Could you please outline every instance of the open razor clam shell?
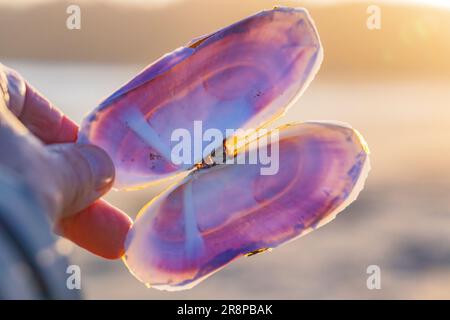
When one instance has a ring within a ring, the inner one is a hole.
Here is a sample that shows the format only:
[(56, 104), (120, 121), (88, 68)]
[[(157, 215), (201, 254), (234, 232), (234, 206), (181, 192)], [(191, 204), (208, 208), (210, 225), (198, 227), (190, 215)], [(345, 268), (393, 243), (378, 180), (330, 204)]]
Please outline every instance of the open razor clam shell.
[(142, 209), (127, 237), (124, 260), (132, 274), (149, 286), (166, 290), (180, 290), (190, 288), (240, 256), (261, 252), (292, 240), (328, 222), (353, 201), (362, 189), (369, 170), (368, 149), (362, 137), (349, 126), (331, 123), (310, 122), (282, 127), (279, 132), (279, 171), (273, 175), (261, 175), (261, 164), (223, 164), (204, 170), (195, 171), (179, 183), (173, 185)]
[(226, 129), (258, 128), (282, 115), (286, 110), (301, 94), (311, 81), (322, 61), (322, 48), (312, 20), (304, 9), (290, 8), (276, 8), (261, 12), (204, 37), (192, 41), (186, 46), (167, 54), (147, 68), (104, 101), (83, 122), (78, 142), (97, 144), (109, 153), (116, 167), (115, 188), (129, 188), (143, 186), (190, 168), (202, 160), (201, 156), (192, 159), (192, 164), (176, 165), (171, 161), (171, 151), (173, 144), (171, 136), (175, 129), (185, 128), (194, 136), (193, 121), (202, 120), (204, 131), (210, 128), (219, 129), (227, 139)]

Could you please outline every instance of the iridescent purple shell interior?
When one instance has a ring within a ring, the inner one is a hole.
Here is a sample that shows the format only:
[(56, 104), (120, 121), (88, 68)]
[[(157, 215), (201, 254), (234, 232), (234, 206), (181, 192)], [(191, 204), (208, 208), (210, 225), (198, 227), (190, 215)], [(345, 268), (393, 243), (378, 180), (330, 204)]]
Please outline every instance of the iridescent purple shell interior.
[[(120, 188), (132, 188), (163, 179), (185, 170), (188, 166), (176, 166), (170, 161), (171, 135), (176, 128), (186, 128), (193, 134), (193, 121), (202, 120), (204, 132), (210, 128), (220, 129), (226, 137), (225, 129), (257, 128), (282, 115), (308, 85), (322, 61), (321, 45), (313, 24), (305, 10), (285, 8), (279, 8), (274, 10), (264, 11), (190, 43), (168, 54), (149, 66), (133, 79), (100, 104), (83, 122), (79, 141), (98, 144), (109, 153), (116, 166), (116, 176), (115, 187)], [(202, 158), (196, 158), (193, 163), (199, 162)]]
[[(171, 177), (174, 181), (169, 188), (148, 203), (140, 212), (127, 238), (124, 260), (133, 275), (149, 286), (169, 290), (178, 290), (190, 288), (238, 257), (260, 253), (290, 241), (328, 222), (353, 201), (362, 189), (369, 170), (368, 148), (360, 134), (348, 125), (322, 122), (309, 122), (286, 125), (279, 128), (279, 140), (276, 145), (279, 155), (277, 174), (261, 176), (261, 164), (219, 164), (205, 168), (190, 164), (176, 165), (171, 161), (171, 134), (175, 129), (184, 128), (194, 135), (194, 121), (202, 120), (203, 130), (218, 129), (229, 139), (226, 129), (263, 128), (293, 105), (312, 80), (322, 61), (322, 47), (312, 19), (304, 9), (286, 7), (263, 11), (199, 39), (162, 57), (101, 103), (83, 122), (79, 142), (96, 144), (108, 152), (116, 166), (116, 187), (128, 189), (145, 186)], [(192, 164), (202, 163), (202, 157), (193, 155)], [(244, 154), (252, 151), (250, 146), (239, 151)], [(274, 148), (275, 144), (270, 142), (269, 147)]]

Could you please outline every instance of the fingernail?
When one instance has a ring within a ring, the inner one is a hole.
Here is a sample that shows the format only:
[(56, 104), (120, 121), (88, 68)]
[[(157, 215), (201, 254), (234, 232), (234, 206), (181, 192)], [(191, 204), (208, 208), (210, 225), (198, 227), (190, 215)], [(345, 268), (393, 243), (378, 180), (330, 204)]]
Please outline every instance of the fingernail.
[(94, 183), (94, 187), (98, 192), (103, 193), (105, 188), (110, 188), (113, 181), (115, 173), (115, 169), (112, 161), (106, 152), (100, 148), (92, 145), (82, 145), (77, 145), (80, 152), (88, 163), (92, 174), (95, 180)]
[(25, 101), (26, 86), (25, 82), (21, 76), (14, 70), (7, 67), (3, 65), (0, 65), (4, 72), (6, 76), (7, 82), (7, 92), (9, 97), (9, 101), (7, 103), (9, 109), (17, 116), (21, 114)]

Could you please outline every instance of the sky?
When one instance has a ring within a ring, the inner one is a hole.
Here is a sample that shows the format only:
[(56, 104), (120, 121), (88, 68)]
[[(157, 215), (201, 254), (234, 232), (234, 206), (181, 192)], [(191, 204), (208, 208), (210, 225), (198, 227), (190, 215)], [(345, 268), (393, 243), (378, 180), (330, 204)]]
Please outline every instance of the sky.
[[(148, 5), (159, 6), (168, 4), (184, 0), (126, 0), (127, 5), (131, 4), (134, 5)], [(46, 2), (51, 2), (57, 0), (17, 0), (13, 1), (7, 0), (0, 0), (0, 4), (3, 5), (19, 6), (34, 5)], [(107, 2), (120, 3), (125, 1), (123, 0), (91, 0), (90, 2), (94, 1), (101, 2)], [(80, 3), (85, 2), (90, 0), (78, 0), (73, 3)]]
[[(450, 0), (383, 0), (386, 2), (394, 2), (407, 4), (416, 3), (424, 4), (429, 5), (446, 7), (450, 8)], [(127, 5), (143, 5), (162, 6), (176, 2), (183, 1), (189, 1), (187, 0), (126, 0)], [(29, 5), (34, 5), (45, 2), (55, 1), (57, 0), (17, 0), (13, 1), (9, 0), (0, 0), (0, 5), (20, 6)], [(125, 2), (124, 0), (77, 0), (76, 3), (80, 3), (86, 1), (111, 2), (120, 4)], [(345, 0), (313, 0), (315, 3), (320, 2), (324, 4), (327, 4), (339, 2), (341, 3)], [(371, 2), (366, 0), (360, 0), (348, 1), (348, 0), (344, 2)], [(299, 3), (311, 2), (311, 0), (298, 0)], [(384, 2), (383, 1), (372, 1), (376, 3)]]

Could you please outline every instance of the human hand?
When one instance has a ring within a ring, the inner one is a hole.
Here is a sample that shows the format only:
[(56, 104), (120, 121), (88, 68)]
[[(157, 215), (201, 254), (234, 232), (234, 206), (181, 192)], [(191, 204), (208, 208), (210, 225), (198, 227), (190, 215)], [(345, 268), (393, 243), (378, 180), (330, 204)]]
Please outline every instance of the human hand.
[(16, 72), (0, 65), (0, 164), (17, 174), (18, 178), (23, 179), (40, 200), (54, 226), (54, 231), (90, 251), (105, 258), (114, 259), (122, 257), (125, 237), (131, 225), (131, 220), (126, 214), (99, 198), (111, 188), (114, 180), (114, 167), (108, 155), (101, 149), (92, 145), (73, 143), (77, 140), (78, 126), (65, 116), (37, 91), (23, 80)]

